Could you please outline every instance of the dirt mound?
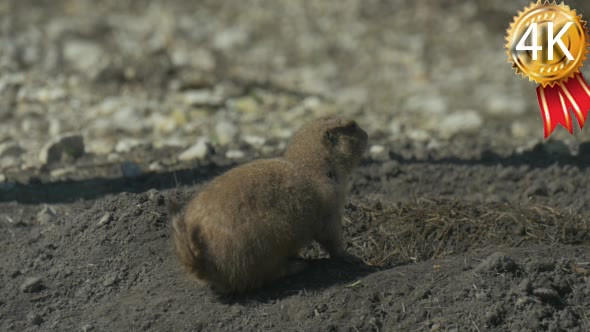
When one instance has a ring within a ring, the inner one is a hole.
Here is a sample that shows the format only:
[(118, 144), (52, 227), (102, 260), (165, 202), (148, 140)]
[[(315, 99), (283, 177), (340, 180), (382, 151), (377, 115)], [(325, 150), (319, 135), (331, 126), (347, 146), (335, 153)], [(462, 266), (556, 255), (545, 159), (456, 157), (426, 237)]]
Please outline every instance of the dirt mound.
[[(4, 204), (5, 217), (26, 221), (17, 225), (3, 222), (2, 251), (11, 254), (4, 258), (0, 279), (4, 286), (0, 304), (1, 330), (91, 329), (100, 330), (241, 330), (264, 329), (305, 330), (386, 330), (397, 329), (432, 330), (485, 328), (508, 329), (569, 329), (576, 326), (590, 327), (585, 314), (590, 307), (589, 292), (588, 224), (584, 218), (539, 206), (518, 206), (501, 203), (478, 204), (443, 200), (420, 200), (408, 203), (390, 204), (354, 200), (346, 206), (346, 231), (349, 249), (373, 266), (353, 266), (322, 259), (325, 255), (316, 247), (306, 249), (304, 256), (315, 259), (309, 270), (293, 278), (283, 280), (259, 292), (240, 298), (222, 298), (188, 278), (183, 272), (172, 253), (164, 197), (168, 194), (153, 190), (140, 194), (125, 193), (99, 200), (90, 207), (85, 203), (52, 207), (56, 217), (40, 225), (41, 207)], [(480, 255), (500, 250), (504, 252), (479, 261)], [(195, 191), (188, 190), (180, 194), (186, 198)]]
[(370, 264), (378, 266), (388, 266), (444, 257), (469, 252), (475, 253), (485, 251), (491, 247), (517, 247), (532, 244), (574, 244), (590, 241), (590, 224), (587, 219), (579, 216), (561, 212), (546, 206), (536, 205), (517, 206), (509, 203), (486, 203), (423, 199), (403, 204), (386, 205), (380, 202), (350, 204), (346, 205), (348, 227), (349, 249)]

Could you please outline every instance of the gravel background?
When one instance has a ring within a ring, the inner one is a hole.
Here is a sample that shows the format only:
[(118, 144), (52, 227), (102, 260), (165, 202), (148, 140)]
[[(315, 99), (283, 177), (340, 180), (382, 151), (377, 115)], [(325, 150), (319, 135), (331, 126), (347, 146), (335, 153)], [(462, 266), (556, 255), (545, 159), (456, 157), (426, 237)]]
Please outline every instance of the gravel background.
[[(514, 75), (504, 53), (504, 32), (512, 18), (528, 1), (493, 2), (481, 1), (345, 1), (251, 1), (223, 3), (216, 1), (3, 1), (0, 8), (0, 163), (2, 178), (15, 179), (19, 173), (43, 175), (57, 180), (70, 177), (77, 163), (54, 167), (61, 154), (49, 159), (42, 152), (43, 146), (65, 134), (82, 135), (87, 158), (79, 166), (89, 167), (133, 161), (140, 167), (125, 173), (171, 169), (184, 161), (205, 159), (212, 150), (231, 159), (244, 159), (281, 152), (287, 138), (302, 123), (314, 117), (338, 113), (356, 117), (371, 135), (374, 154), (408, 144), (415, 150), (437, 152), (472, 141), (498, 152), (523, 151), (542, 141), (542, 127), (533, 84)], [(580, 141), (588, 138), (587, 130), (571, 137), (561, 127), (551, 138), (565, 142), (571, 152), (576, 153)], [(583, 13), (590, 12), (590, 5), (582, 1), (568, 2)], [(156, 149), (158, 158), (149, 158)], [(191, 153), (181, 154), (195, 145)]]

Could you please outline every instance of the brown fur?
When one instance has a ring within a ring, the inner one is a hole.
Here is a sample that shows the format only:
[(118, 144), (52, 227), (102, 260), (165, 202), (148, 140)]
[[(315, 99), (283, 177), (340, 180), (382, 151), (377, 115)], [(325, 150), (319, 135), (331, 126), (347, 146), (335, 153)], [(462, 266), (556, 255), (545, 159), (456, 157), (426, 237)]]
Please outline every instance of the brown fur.
[(288, 260), (297, 256), (299, 251), (313, 240), (317, 241), (334, 257), (347, 257), (343, 244), (341, 218), (344, 202), (347, 176), (358, 163), (366, 147), (367, 135), (354, 121), (340, 118), (323, 118), (304, 126), (293, 137), (283, 158), (259, 160), (237, 167), (216, 178), (191, 200), (183, 212), (176, 210), (172, 217), (173, 235), (176, 252), (181, 262), (190, 273), (222, 292), (241, 292), (253, 289), (300, 269)]

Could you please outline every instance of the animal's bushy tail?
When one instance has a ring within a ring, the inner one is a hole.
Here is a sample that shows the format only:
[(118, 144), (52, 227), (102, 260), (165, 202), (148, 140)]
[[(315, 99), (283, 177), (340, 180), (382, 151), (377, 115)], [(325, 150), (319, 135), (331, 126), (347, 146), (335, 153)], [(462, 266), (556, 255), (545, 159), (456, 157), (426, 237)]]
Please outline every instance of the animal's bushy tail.
[(181, 204), (177, 201), (169, 197), (168, 196), (167, 202), (168, 214), (171, 219), (172, 233), (172, 237), (176, 253), (181, 263), (187, 271), (199, 278), (203, 278), (203, 261), (201, 253), (196, 242), (199, 237), (197, 233), (198, 229), (189, 230), (186, 224)]

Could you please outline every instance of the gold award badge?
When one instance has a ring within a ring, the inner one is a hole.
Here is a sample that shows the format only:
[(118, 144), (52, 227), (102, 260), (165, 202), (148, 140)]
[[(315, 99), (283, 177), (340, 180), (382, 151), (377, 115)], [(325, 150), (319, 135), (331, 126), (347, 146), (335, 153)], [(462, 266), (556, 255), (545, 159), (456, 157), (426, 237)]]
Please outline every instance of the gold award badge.
[(516, 16), (507, 31), (506, 46), (508, 58), (517, 72), (538, 84), (537, 95), (542, 117), (544, 122), (544, 135), (546, 139), (559, 123), (571, 133), (573, 133), (572, 118), (569, 113), (572, 109), (580, 127), (583, 128), (587, 115), (590, 110), (590, 88), (580, 71), (587, 56), (590, 39), (585, 20), (567, 5), (540, 1), (532, 3)]

